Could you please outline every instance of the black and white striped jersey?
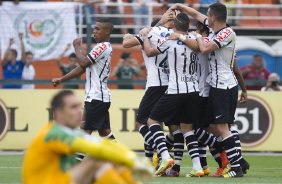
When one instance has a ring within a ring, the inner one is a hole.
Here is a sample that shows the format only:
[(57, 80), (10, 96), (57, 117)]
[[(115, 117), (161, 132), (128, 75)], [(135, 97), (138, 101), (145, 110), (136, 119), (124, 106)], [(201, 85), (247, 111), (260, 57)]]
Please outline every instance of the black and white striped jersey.
[(112, 52), (112, 47), (110, 43), (108, 42), (101, 42), (103, 43), (98, 43), (90, 52), (87, 56), (88, 58), (92, 63), (92, 65), (88, 66), (86, 69), (86, 74), (85, 95), (85, 101), (90, 102), (94, 99), (99, 100), (105, 102), (110, 102), (111, 100), (111, 94), (109, 89), (108, 88), (107, 84), (110, 71), (110, 67)]
[[(148, 57), (144, 51), (142, 49), (142, 53), (146, 67), (147, 71), (147, 78), (146, 89), (153, 86), (166, 86), (168, 85), (169, 77), (169, 69), (167, 60), (168, 56), (168, 53), (166, 52), (157, 56), (152, 57)], [(170, 35), (173, 31), (174, 30), (170, 29), (160, 26), (156, 27), (153, 27), (151, 31), (149, 32), (148, 37), (153, 47), (157, 47), (157, 44), (164, 38)], [(136, 37), (140, 43), (142, 46), (143, 44), (143, 40), (141, 36), (137, 35)]]
[[(169, 40), (165, 37), (158, 45), (158, 50), (162, 53), (168, 52), (168, 60), (170, 72), (169, 79), (168, 89), (167, 94), (179, 94), (195, 92), (199, 91), (198, 87), (197, 74), (197, 53), (193, 51), (189, 48), (182, 42), (178, 40)], [(191, 34), (187, 34), (187, 38), (195, 39), (195, 37)]]
[[(210, 70), (209, 74), (207, 78), (207, 81), (212, 87), (216, 88), (225, 89), (229, 88), (228, 89), (232, 88), (238, 84), (237, 80), (233, 72), (233, 66), (235, 54), (236, 36), (235, 32), (234, 31), (231, 27), (228, 26), (216, 32), (213, 32), (210, 28), (209, 40), (215, 42), (218, 47), (218, 49), (210, 53), (209, 54), (209, 61), (210, 67), (209, 65)], [(204, 22), (205, 25), (208, 26), (208, 23), (207, 18)]]
[(207, 54), (197, 53), (197, 61), (198, 65), (197, 70), (197, 74), (199, 86), (199, 96), (204, 97), (208, 97), (209, 95), (210, 86), (208, 82), (207, 84), (207, 77), (209, 73), (209, 69), (208, 56)]

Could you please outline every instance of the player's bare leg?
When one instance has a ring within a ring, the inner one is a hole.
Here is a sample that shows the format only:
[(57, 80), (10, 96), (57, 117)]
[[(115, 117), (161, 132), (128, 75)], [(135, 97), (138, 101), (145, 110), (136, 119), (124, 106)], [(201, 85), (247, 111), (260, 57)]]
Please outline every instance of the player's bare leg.
[(189, 177), (199, 177), (204, 176), (204, 173), (202, 169), (199, 157), (198, 142), (194, 133), (193, 126), (193, 124), (189, 123), (181, 123), (180, 126), (185, 139), (188, 151), (189, 154), (192, 160), (193, 166), (192, 168), (193, 170), (185, 176)]

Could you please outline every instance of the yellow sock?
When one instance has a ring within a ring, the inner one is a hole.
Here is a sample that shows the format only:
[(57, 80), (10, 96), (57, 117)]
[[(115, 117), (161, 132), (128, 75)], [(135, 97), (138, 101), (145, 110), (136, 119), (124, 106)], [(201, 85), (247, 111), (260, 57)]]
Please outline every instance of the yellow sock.
[(92, 184), (127, 184), (117, 171), (112, 167), (108, 168), (107, 168), (102, 171), (103, 172), (99, 174), (101, 175), (96, 177), (96, 181)]

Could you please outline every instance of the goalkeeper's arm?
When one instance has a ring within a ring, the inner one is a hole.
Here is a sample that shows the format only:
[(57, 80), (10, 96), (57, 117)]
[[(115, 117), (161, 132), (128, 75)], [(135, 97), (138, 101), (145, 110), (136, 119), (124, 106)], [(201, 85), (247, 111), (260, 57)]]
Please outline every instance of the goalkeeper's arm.
[(71, 144), (71, 147), (74, 152), (79, 152), (87, 154), (92, 157), (97, 159), (106, 160), (111, 162), (125, 165), (131, 168), (134, 167), (134, 160), (136, 157), (136, 155), (126, 147), (123, 145), (117, 142), (113, 142), (109, 140), (104, 139), (91, 141), (83, 137), (76, 137)]

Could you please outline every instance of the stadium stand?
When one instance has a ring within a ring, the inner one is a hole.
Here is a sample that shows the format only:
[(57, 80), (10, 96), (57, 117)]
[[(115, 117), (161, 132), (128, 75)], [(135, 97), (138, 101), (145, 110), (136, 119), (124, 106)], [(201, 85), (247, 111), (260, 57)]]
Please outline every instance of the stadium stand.
[[(244, 36), (248, 36), (253, 38), (257, 38), (265, 42), (270, 45), (282, 38), (281, 34), (282, 26), (281, 5), (273, 5), (275, 1), (269, 0), (242, 0), (243, 4), (237, 5), (227, 5), (233, 9), (240, 9), (240, 15), (230, 17), (230, 19), (237, 20), (238, 24), (234, 28), (237, 32), (238, 37), (242, 32)], [(102, 14), (102, 6), (107, 6), (103, 4), (99, 4), (95, 5), (96, 11), (94, 15), (89, 15), (96, 18), (101, 17), (107, 17), (111, 18), (119, 16), (123, 19), (123, 25), (115, 25), (115, 28), (120, 30), (124, 28), (132, 34), (135, 27), (136, 27), (134, 17), (133, 9), (134, 3), (130, 3), (126, 0), (123, 4), (124, 14)], [(57, 66), (55, 61), (53, 59), (45, 61), (37, 61), (33, 63), (36, 71), (36, 80), (48, 80), (54, 77), (62, 75)], [(89, 38), (89, 32), (86, 31), (87, 25), (85, 20), (87, 15), (82, 12), (83, 3), (76, 3), (76, 23), (78, 36), (87, 37)], [(122, 36), (121, 32), (117, 32), (112, 36), (114, 44), (114, 49), (112, 63), (112, 69), (116, 66), (121, 53), (125, 51), (120, 44)], [(151, 4), (148, 4), (150, 13), (147, 16), (149, 22), (154, 18), (161, 16), (166, 10), (167, 6), (161, 3), (155, 3)], [(133, 57), (141, 64), (143, 63), (142, 54), (136, 47), (131, 52)], [(186, 0), (186, 2), (196, 8), (200, 8), (199, 0)], [(274, 65), (277, 67), (270, 67), (273, 72), (278, 72), (278, 66), (282, 66), (280, 59), (279, 62)], [(37, 84), (35, 88), (52, 88), (52, 86), (44, 84)], [(261, 35), (252, 33), (253, 30), (262, 32)], [(107, 4), (111, 6), (120, 6), (119, 4), (111, 3)], [(4, 49), (2, 45), (2, 55), (3, 57), (5, 47)], [(0, 68), (0, 74), (2, 77), (2, 68)], [(116, 85), (111, 85), (111, 88), (116, 88)], [(8, 38), (4, 38), (1, 36), (3, 40), (8, 40)], [(194, 29), (195, 28), (192, 24), (190, 28)], [(266, 29), (270, 30), (267, 32), (263, 31)], [(5, 7), (5, 2), (1, 5)], [(79, 85), (82, 87), (83, 84)], [(66, 58), (64, 58), (65, 62)]]

